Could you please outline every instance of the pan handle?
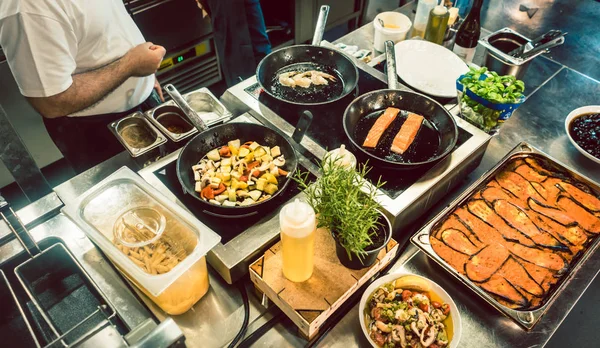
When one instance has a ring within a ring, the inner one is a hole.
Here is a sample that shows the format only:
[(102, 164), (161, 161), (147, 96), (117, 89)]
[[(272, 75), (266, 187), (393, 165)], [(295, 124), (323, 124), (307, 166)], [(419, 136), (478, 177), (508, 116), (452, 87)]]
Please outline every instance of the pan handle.
[(398, 80), (396, 74), (396, 62), (394, 49), (394, 45), (393, 41), (389, 40), (385, 42), (386, 63), (387, 65), (387, 71), (388, 89), (398, 89)]
[(296, 143), (300, 144), (313, 119), (313, 116), (311, 112), (306, 110), (301, 113), (295, 130), (293, 134), (292, 133), (292, 138)]
[(323, 5), (320, 9), (312, 42), (312, 46), (319, 46), (322, 40), (326, 25), (328, 14), (331, 7), (327, 5)]
[(169, 95), (174, 101), (182, 110), (188, 118), (193, 125), (197, 128), (199, 132), (203, 132), (208, 128), (204, 122), (200, 117), (189, 105), (177, 90), (172, 84), (168, 84), (163, 87)]

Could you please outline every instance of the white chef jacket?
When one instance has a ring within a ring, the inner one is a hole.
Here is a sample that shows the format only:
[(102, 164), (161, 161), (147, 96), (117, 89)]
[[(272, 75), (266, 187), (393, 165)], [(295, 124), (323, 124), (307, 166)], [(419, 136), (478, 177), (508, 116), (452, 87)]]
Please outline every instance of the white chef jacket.
[[(0, 45), (5, 52), (8, 63), (22, 94), (27, 97), (46, 97), (58, 94), (68, 89), (73, 82), (72, 75), (100, 68), (120, 58), (133, 47), (146, 41), (125, 8), (122, 0), (0, 0)], [(120, 112), (128, 110), (142, 103), (152, 92), (155, 76), (130, 78), (99, 102), (86, 109), (68, 116), (84, 116)]]

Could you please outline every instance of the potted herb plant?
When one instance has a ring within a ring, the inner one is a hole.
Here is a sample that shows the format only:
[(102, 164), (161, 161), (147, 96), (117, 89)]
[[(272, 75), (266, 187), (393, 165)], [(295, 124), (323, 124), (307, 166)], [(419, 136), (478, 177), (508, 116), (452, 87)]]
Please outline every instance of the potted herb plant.
[(470, 66), (470, 71), (464, 75), (460, 76), (457, 81), (458, 100), (462, 118), (488, 133), (493, 134), (498, 132), (502, 122), (506, 121), (519, 106), (524, 102), (525, 98), (523, 94), (525, 87), (523, 81), (517, 79), (511, 75), (499, 76), (496, 72), (490, 71), (485, 67), (477, 69)]
[(327, 228), (331, 231), (336, 243), (336, 253), (341, 263), (345, 266), (352, 269), (360, 269), (368, 267), (375, 263), (380, 250), (387, 245), (391, 237), (391, 225), (389, 221), (381, 211), (381, 206), (375, 201), (377, 190), (385, 184), (379, 180), (376, 184), (366, 185), (366, 177), (370, 170), (366, 165), (362, 164), (356, 169), (349, 169), (337, 164), (338, 159), (333, 160), (327, 155), (320, 164), (321, 176), (314, 182), (309, 181), (309, 173), (297, 172), (293, 178), (306, 195), (307, 202), (311, 205), (317, 215), (317, 227)]

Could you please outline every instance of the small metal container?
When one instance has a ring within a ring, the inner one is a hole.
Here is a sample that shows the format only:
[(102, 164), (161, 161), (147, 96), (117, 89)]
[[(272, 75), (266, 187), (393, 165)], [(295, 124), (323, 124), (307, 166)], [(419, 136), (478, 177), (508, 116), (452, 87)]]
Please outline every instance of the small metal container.
[[(561, 171), (568, 174), (574, 179), (586, 185), (596, 192), (600, 192), (600, 185), (585, 177), (568, 167), (554, 160), (546, 154), (538, 150), (523, 141), (511, 151), (493, 168), (474, 183), (435, 217), (417, 233), (411, 237), (411, 242), (420, 249), (430, 258), (436, 262), (483, 299), (502, 313), (526, 329), (531, 330), (555, 301), (565, 300), (580, 296), (594, 279), (587, 274), (579, 272), (583, 264), (588, 262), (594, 264), (600, 263), (600, 254), (596, 253), (600, 246), (600, 238), (593, 238), (583, 254), (574, 259), (566, 272), (559, 281), (552, 286), (550, 292), (546, 294), (542, 306), (530, 309), (512, 309), (502, 304), (466, 276), (457, 271), (436, 253), (429, 241), (430, 234), (452, 214), (457, 207), (461, 206), (480, 190), (484, 186), (495, 177), (497, 173), (504, 169), (506, 164), (514, 160), (531, 157), (545, 160)], [(574, 277), (590, 279), (584, 286), (575, 287), (570, 283)]]
[(487, 67), (489, 70), (497, 72), (500, 75), (512, 75), (519, 79), (523, 77), (531, 61), (536, 57), (544, 52), (544, 50), (526, 59), (512, 57), (507, 53), (523, 45), (528, 45), (531, 40), (524, 36), (509, 28), (503, 28), (479, 40), (479, 44), (486, 48), (483, 65)]
[(184, 98), (190, 107), (200, 116), (207, 126), (210, 126), (227, 120), (232, 117), (232, 113), (228, 111), (222, 103), (212, 94), (208, 88), (204, 87), (183, 95)]
[(154, 149), (167, 142), (167, 138), (155, 127), (147, 120), (141, 112), (136, 112), (108, 125), (109, 128), (121, 143), (125, 147), (132, 157), (137, 157)]
[(173, 101), (169, 101), (145, 113), (146, 116), (152, 124), (162, 131), (171, 141), (178, 142), (188, 138), (199, 131), (191, 124), (183, 111), (175, 105)]

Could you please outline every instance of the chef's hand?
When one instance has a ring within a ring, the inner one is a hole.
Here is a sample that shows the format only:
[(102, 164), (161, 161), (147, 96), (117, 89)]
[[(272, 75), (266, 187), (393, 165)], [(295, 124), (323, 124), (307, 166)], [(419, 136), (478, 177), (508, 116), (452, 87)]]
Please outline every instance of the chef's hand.
[(166, 52), (165, 48), (159, 45), (155, 45), (151, 42), (147, 42), (136, 46), (128, 51), (122, 59), (124, 60), (130, 70), (131, 76), (142, 77), (148, 76), (156, 72)]
[(157, 92), (161, 101), (164, 102), (166, 102), (165, 101), (162, 90), (161, 86), (157, 78), (155, 76), (155, 81), (154, 88)]

